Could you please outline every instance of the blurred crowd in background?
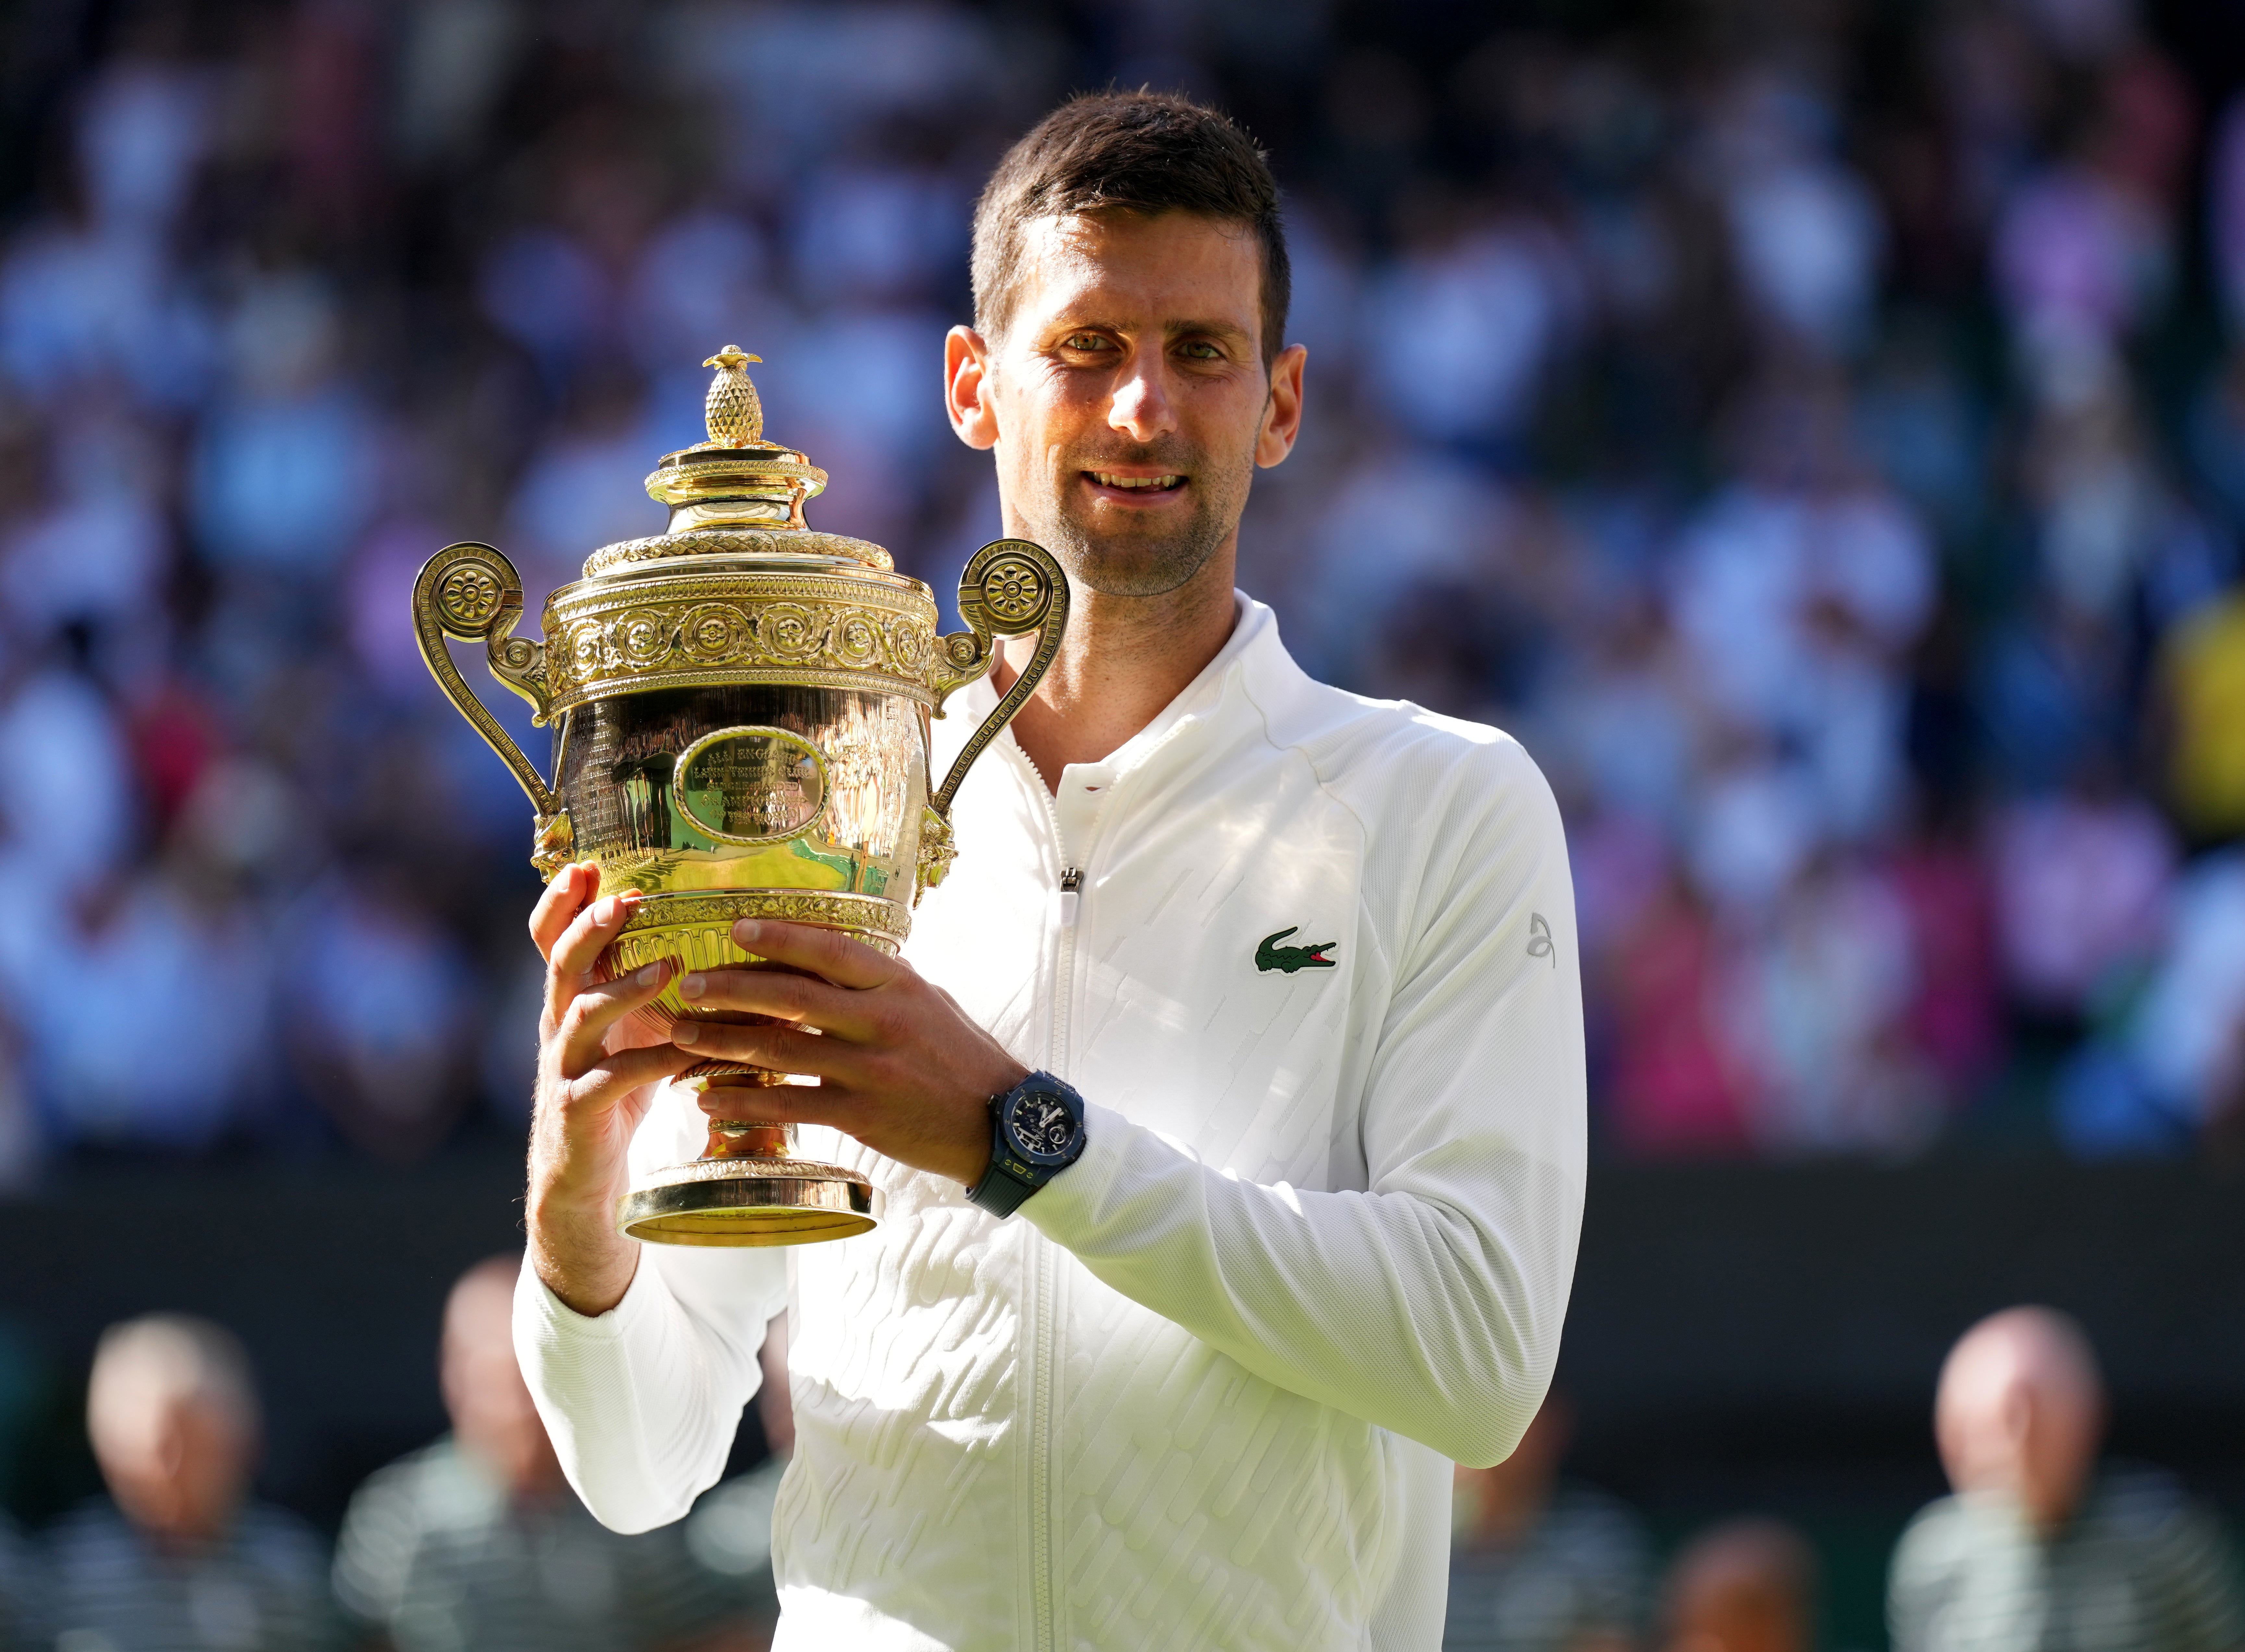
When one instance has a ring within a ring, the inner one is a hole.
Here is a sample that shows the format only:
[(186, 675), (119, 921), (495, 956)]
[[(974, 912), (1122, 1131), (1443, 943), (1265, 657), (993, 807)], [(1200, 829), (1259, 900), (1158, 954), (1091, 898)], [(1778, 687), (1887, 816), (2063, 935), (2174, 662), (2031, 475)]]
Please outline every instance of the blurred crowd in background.
[[(602, 1528), (570, 1492), (515, 1360), (509, 1319), (520, 1257), (502, 1255), (472, 1267), (451, 1289), (437, 1359), (450, 1432), (372, 1474), (354, 1493), (335, 1540), (250, 1490), (261, 1443), (258, 1385), (241, 1343), (214, 1322), (178, 1314), (147, 1314), (108, 1328), (92, 1362), (85, 1423), (105, 1489), (27, 1540), (0, 1514), (0, 1652), (764, 1652), (779, 1615), (771, 1534), (793, 1433), (782, 1317), (763, 1348), (756, 1459), (707, 1492), (682, 1521), (627, 1536)], [(2221, 1519), (2167, 1473), (2104, 1456), (2107, 1404), (2096, 1355), (2075, 1321), (2031, 1305), (1990, 1315), (1959, 1339), (1943, 1366), (1934, 1411), (1939, 1452), (1952, 1492), (1917, 1512), (1885, 1567), (1886, 1642), (1897, 1652), (2013, 1652), (2024, 1646), (2113, 1652), (2234, 1652), (2245, 1640), (2245, 1583)], [(1817, 1548), (1800, 1528), (1768, 1515), (1733, 1516), (1685, 1534), (1661, 1566), (1644, 1518), (1621, 1500), (1565, 1474), (1570, 1402), (1555, 1392), (1507, 1462), (1455, 1473), (1445, 1652), (1814, 1652), (1832, 1642)]]
[(420, 560), (464, 537), (505, 548), (537, 601), (600, 544), (661, 529), (641, 484), (658, 454), (698, 438), (704, 356), (729, 341), (755, 352), (770, 430), (832, 473), (813, 523), (880, 541), (940, 592), (999, 522), (988, 462), (951, 439), (939, 403), (940, 335), (965, 317), (967, 213), (994, 157), (1071, 87), (1149, 83), (1217, 99), (1270, 145), (1286, 195), (1311, 403), (1301, 451), (1257, 484), (1241, 572), (1313, 674), (1515, 731), (1562, 795), (1580, 893), (1598, 1144), (1613, 1155), (1912, 1155), (1940, 1142), (2103, 1154), (2230, 1153), (2245, 1131), (2245, 121), (2128, 0), (1753, 3), (1489, 10), (1175, 0), (1028, 6), (195, 0), (13, 8), (0, 64), (0, 1182), (71, 1152), (355, 1151), (398, 1161), (522, 1127), (534, 1026), (528, 806), (416, 657), (406, 596)]
[[(685, 1520), (629, 1536), (603, 1528), (570, 1491), (515, 1359), (509, 1317), (519, 1256), (490, 1257), (455, 1283), (445, 1305), (438, 1363), (450, 1432), (375, 1473), (357, 1488), (335, 1542), (293, 1513), (260, 1500), (251, 1489), (263, 1444), (258, 1385), (244, 1346), (222, 1325), (187, 1315), (153, 1313), (110, 1326), (95, 1351), (85, 1424), (105, 1488), (27, 1540), (0, 1513), (0, 1652), (764, 1652), (778, 1611), (770, 1558), (773, 1501), (793, 1439), (783, 1374), (758, 1399), (769, 1455), (706, 1493)], [(784, 1362), (783, 1328), (767, 1357)]]

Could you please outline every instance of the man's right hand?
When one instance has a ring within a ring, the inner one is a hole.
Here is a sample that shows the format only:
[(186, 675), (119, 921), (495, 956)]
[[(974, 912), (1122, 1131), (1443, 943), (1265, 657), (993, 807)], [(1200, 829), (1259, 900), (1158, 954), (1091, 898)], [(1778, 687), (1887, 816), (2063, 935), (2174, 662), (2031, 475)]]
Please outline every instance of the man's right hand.
[(540, 1280), (572, 1310), (592, 1317), (621, 1302), (635, 1272), (640, 1245), (614, 1231), (614, 1210), (627, 1185), (627, 1147), (658, 1087), (702, 1058), (639, 1028), (625, 1018), (658, 996), (675, 965), (660, 961), (618, 980), (595, 983), (594, 963), (629, 918), (637, 891), (597, 899), (599, 869), (580, 862), (558, 872), (532, 914), (530, 932), (548, 964), (530, 1154), (527, 1217), (530, 1256)]

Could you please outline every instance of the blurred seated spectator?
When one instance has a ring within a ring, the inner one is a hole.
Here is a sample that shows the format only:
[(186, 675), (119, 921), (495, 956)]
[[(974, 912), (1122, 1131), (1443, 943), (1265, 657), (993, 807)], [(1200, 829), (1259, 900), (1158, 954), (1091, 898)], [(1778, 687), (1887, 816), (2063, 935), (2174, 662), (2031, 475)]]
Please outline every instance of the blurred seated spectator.
[[(60, 898), (100, 884), (124, 864), (134, 847), (135, 807), (128, 751), (114, 708), (88, 674), (59, 658), (0, 685), (0, 852), (9, 863), (10, 882), (31, 885), (31, 892)], [(28, 941), (24, 936), (0, 936), (12, 951)]]
[(1379, 342), (1368, 357), (1373, 386), (1387, 411), (1413, 435), (1432, 444), (1454, 444), (1472, 452), (1502, 453), (1531, 412), (1538, 381), (1576, 336), (1584, 298), (1581, 273), (1566, 242), (1529, 217), (1502, 217), (1489, 205), (1466, 201), (1420, 224), (1396, 263), (1375, 277), (1367, 295), (1364, 335)]
[(2192, 1502), (2171, 1479), (2152, 1472), (2099, 1469), (2106, 1404), (2094, 1354), (2078, 1324), (2049, 1309), (2019, 1306), (1983, 1319), (1951, 1351), (1941, 1375), (1936, 1402), (1936, 1443), (1955, 1494), (1925, 1508), (1907, 1528), (1893, 1558), (1889, 1587), (1889, 1628), (1896, 1652), (1969, 1652), (1972, 1649), (2047, 1645), (2088, 1652), (2154, 1647), (2174, 1652), (2226, 1652), (2245, 1643), (2245, 1601), (2241, 1601), (2233, 1555), (2214, 1517)]
[[(168, 863), (86, 895), (44, 931), (33, 956), (13, 965), (37, 1094), (52, 1132), (63, 1141), (142, 1150), (200, 1151), (215, 1144), (265, 1090), (265, 1046), (270, 1024), (270, 965), (258, 916), (195, 853), (183, 847)], [(145, 1008), (122, 1022), (106, 1007), (128, 998)]]
[(2079, 1013), (2115, 971), (2143, 961), (2156, 945), (2177, 859), (2171, 833), (2151, 806), (2096, 777), (2063, 796), (2021, 802), (2000, 816), (1994, 830), (1994, 874), (1999, 941), (2011, 987), (2021, 1001), (2047, 1013)]
[(1684, 864), (1694, 886), (1726, 929), (1751, 929), (1766, 922), (1795, 878), (1814, 857), (1825, 836), (1814, 777), (1801, 762), (1752, 740), (1739, 740), (1733, 751), (1704, 769), (1682, 844)]
[(29, 633), (45, 635), (74, 623), (125, 631), (161, 647), (161, 623), (153, 620), (170, 556), (169, 528), (160, 511), (159, 457), (153, 433), (128, 416), (83, 416), (57, 432), (52, 440), (53, 491), (43, 507), (0, 529), (0, 604)]
[(2075, 1155), (2088, 1158), (2181, 1153), (2200, 1140), (2224, 1155), (2233, 1151), (2245, 1093), (2245, 856), (2229, 850), (2201, 856), (2175, 882), (2160, 953), (2120, 1009), (2061, 1066), (2056, 1080), (2054, 1122), (2060, 1142)]
[(1455, 1517), (1448, 1614), (1442, 1644), (1447, 1652), (1625, 1652), (1635, 1644), (1649, 1571), (1647, 1544), (1635, 1515), (1618, 1501), (1590, 1487), (1562, 1480), (1558, 1473), (1571, 1430), (1567, 1401), (1554, 1393), (1509, 1459), (1489, 1469), (1455, 1471)]
[(1827, 854), (1819, 856), (1787, 888), (1770, 921), (1740, 945), (1725, 989), (1733, 1047), (1751, 1067), (1754, 1139), (1771, 1156), (1854, 1150), (1902, 1157), (1925, 1146), (1942, 1123), (1938, 1079), (1909, 1038), (1908, 1017), (1918, 987), (1918, 968), (1908, 914), (1883, 870)]
[(454, 939), (427, 909), (408, 865), (363, 864), (355, 877), (325, 879), (305, 894), (284, 934), (280, 996), (287, 1026), (284, 1042), (295, 1073), (345, 1140), (370, 1156), (399, 1163), (416, 1161), (441, 1143), (466, 1104), (475, 978)]
[(1696, 676), (1651, 592), (1640, 587), (1617, 592), (1607, 627), (1577, 661), (1562, 663), (1538, 700), (1539, 724), (1522, 733), (1561, 770), (1563, 786), (1573, 770), (1603, 813), (1625, 816), (1672, 834), (1685, 816), (1705, 720)]
[(1718, 1015), (1719, 945), (1713, 921), (1688, 889), (1670, 877), (1610, 949), (1600, 992), (1613, 1022), (1608, 1122), (1613, 1141), (1629, 1156), (1735, 1156), (1749, 1150), (1750, 1075), (1726, 1045)]
[(2136, 1003), (2125, 1037), (2130, 1063), (2153, 1110), (2190, 1132), (2234, 1126), (2245, 1078), (2245, 855), (2231, 850), (2202, 857), (2179, 880), (2173, 902), (2165, 951)]
[(521, 474), (512, 504), (506, 542), (530, 591), (546, 590), (579, 578), (584, 559), (602, 545), (661, 531), (661, 511), (648, 501), (641, 484), (648, 453), (661, 450), (647, 420), (636, 382), (610, 370), (584, 374), (568, 403), (566, 415)]
[(247, 1357), (237, 1340), (216, 1324), (185, 1316), (152, 1315), (110, 1327), (98, 1345), (86, 1409), (92, 1446), (112, 1497), (69, 1515), (47, 1539), (55, 1647), (71, 1652), (170, 1652), (192, 1646), (235, 1652), (316, 1652), (339, 1644), (322, 1541), (294, 1515), (248, 1500), (248, 1481), (259, 1444), (260, 1415)]
[(2183, 432), (2184, 450), (2196, 479), (2222, 516), (2233, 526), (2245, 518), (2245, 349), (2233, 346), (2226, 360), (2212, 370), (2190, 405)]
[(1868, 714), (1857, 702), (1889, 697), (1888, 676), (1931, 620), (1937, 586), (1934, 549), (1923, 526), (1903, 502), (1862, 469), (1848, 428), (1848, 409), (1839, 386), (1814, 375), (1798, 383), (1774, 379), (1745, 397), (1731, 421), (1740, 476), (1708, 499), (1681, 532), (1670, 575), (1672, 619), (1712, 703), (1743, 727), (1786, 735), (1798, 744), (1832, 794), (1822, 801), (1835, 827), (1851, 833), (1870, 828), (1893, 802), (1890, 750), (1848, 756), (1843, 749), (1859, 739), (1849, 726)]
[(2142, 416), (2133, 389), (2106, 363), (2090, 373), (2079, 388), (2045, 405), (2030, 427), (2021, 459), (2025, 502), (2034, 519), (2038, 583), (2058, 613), (2097, 636), (2121, 625), (2139, 581), (2156, 570), (2182, 521), (2145, 442)]
[(2005, 1046), (1991, 880), (1984, 859), (1961, 830), (1946, 822), (1934, 822), (1901, 849), (1891, 863), (1892, 888), (1906, 915), (1915, 962), (1916, 991), (1906, 1014), (1909, 1034), (1953, 1104), (1966, 1100), (2000, 1064)]
[(379, 432), (356, 384), (343, 370), (344, 327), (335, 296), (321, 277), (302, 272), (257, 278), (245, 290), (228, 328), (231, 381), (228, 391), (204, 420), (187, 469), (188, 514), (202, 558), (241, 588), (255, 592), (278, 580), (315, 586), (330, 579), (375, 506), (378, 487)]
[(601, 1527), (570, 1491), (518, 1367), (511, 1336), (511, 1303), (520, 1258), (494, 1257), (471, 1269), (455, 1284), (445, 1310), (441, 1358), (442, 1388), (454, 1432), (376, 1474), (356, 1494), (345, 1519), (336, 1565), (336, 1588), (348, 1612), (397, 1652), (603, 1652), (694, 1647), (699, 1652), (730, 1652), (766, 1645), (777, 1602), (751, 1569), (709, 1566), (703, 1557), (722, 1543), (694, 1540), (691, 1530), (709, 1506), (682, 1524), (630, 1536)]
[(1663, 1592), (1663, 1652), (1811, 1652), (1816, 1643), (1818, 1568), (1814, 1550), (1801, 1535), (1785, 1523), (1761, 1517), (1728, 1521), (1699, 1535), (1680, 1552), (1672, 1564)]
[(2168, 778), (2171, 800), (2188, 833), (2207, 843), (2245, 834), (2245, 588), (2204, 606), (2179, 623), (2166, 640), (2162, 667), (2171, 726)]

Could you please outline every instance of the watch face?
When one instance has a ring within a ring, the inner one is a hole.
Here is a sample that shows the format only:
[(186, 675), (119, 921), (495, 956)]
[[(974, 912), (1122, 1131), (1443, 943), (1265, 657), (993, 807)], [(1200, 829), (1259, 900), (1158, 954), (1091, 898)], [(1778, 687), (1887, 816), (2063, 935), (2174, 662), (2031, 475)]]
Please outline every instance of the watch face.
[(1021, 1148), (1033, 1157), (1055, 1158), (1065, 1154), (1074, 1141), (1078, 1128), (1075, 1119), (1058, 1097), (1048, 1093), (1032, 1091), (1018, 1098), (1012, 1107), (1008, 1127)]

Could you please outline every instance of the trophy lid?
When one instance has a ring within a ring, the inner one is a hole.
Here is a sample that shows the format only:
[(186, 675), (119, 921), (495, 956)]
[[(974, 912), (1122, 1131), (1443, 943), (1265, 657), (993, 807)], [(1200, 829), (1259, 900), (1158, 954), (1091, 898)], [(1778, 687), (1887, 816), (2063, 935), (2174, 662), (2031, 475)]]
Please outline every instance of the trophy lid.
[(894, 567), (889, 552), (867, 541), (810, 530), (802, 513), (804, 502), (824, 490), (829, 476), (804, 453), (770, 443), (763, 437), (762, 403), (745, 366), (761, 359), (730, 343), (702, 363), (716, 370), (704, 403), (707, 440), (662, 457), (644, 484), (650, 497), (671, 508), (665, 534), (603, 546), (586, 560), (584, 575), (590, 579), (634, 564), (695, 555), (780, 554), (842, 559), (885, 572)]

